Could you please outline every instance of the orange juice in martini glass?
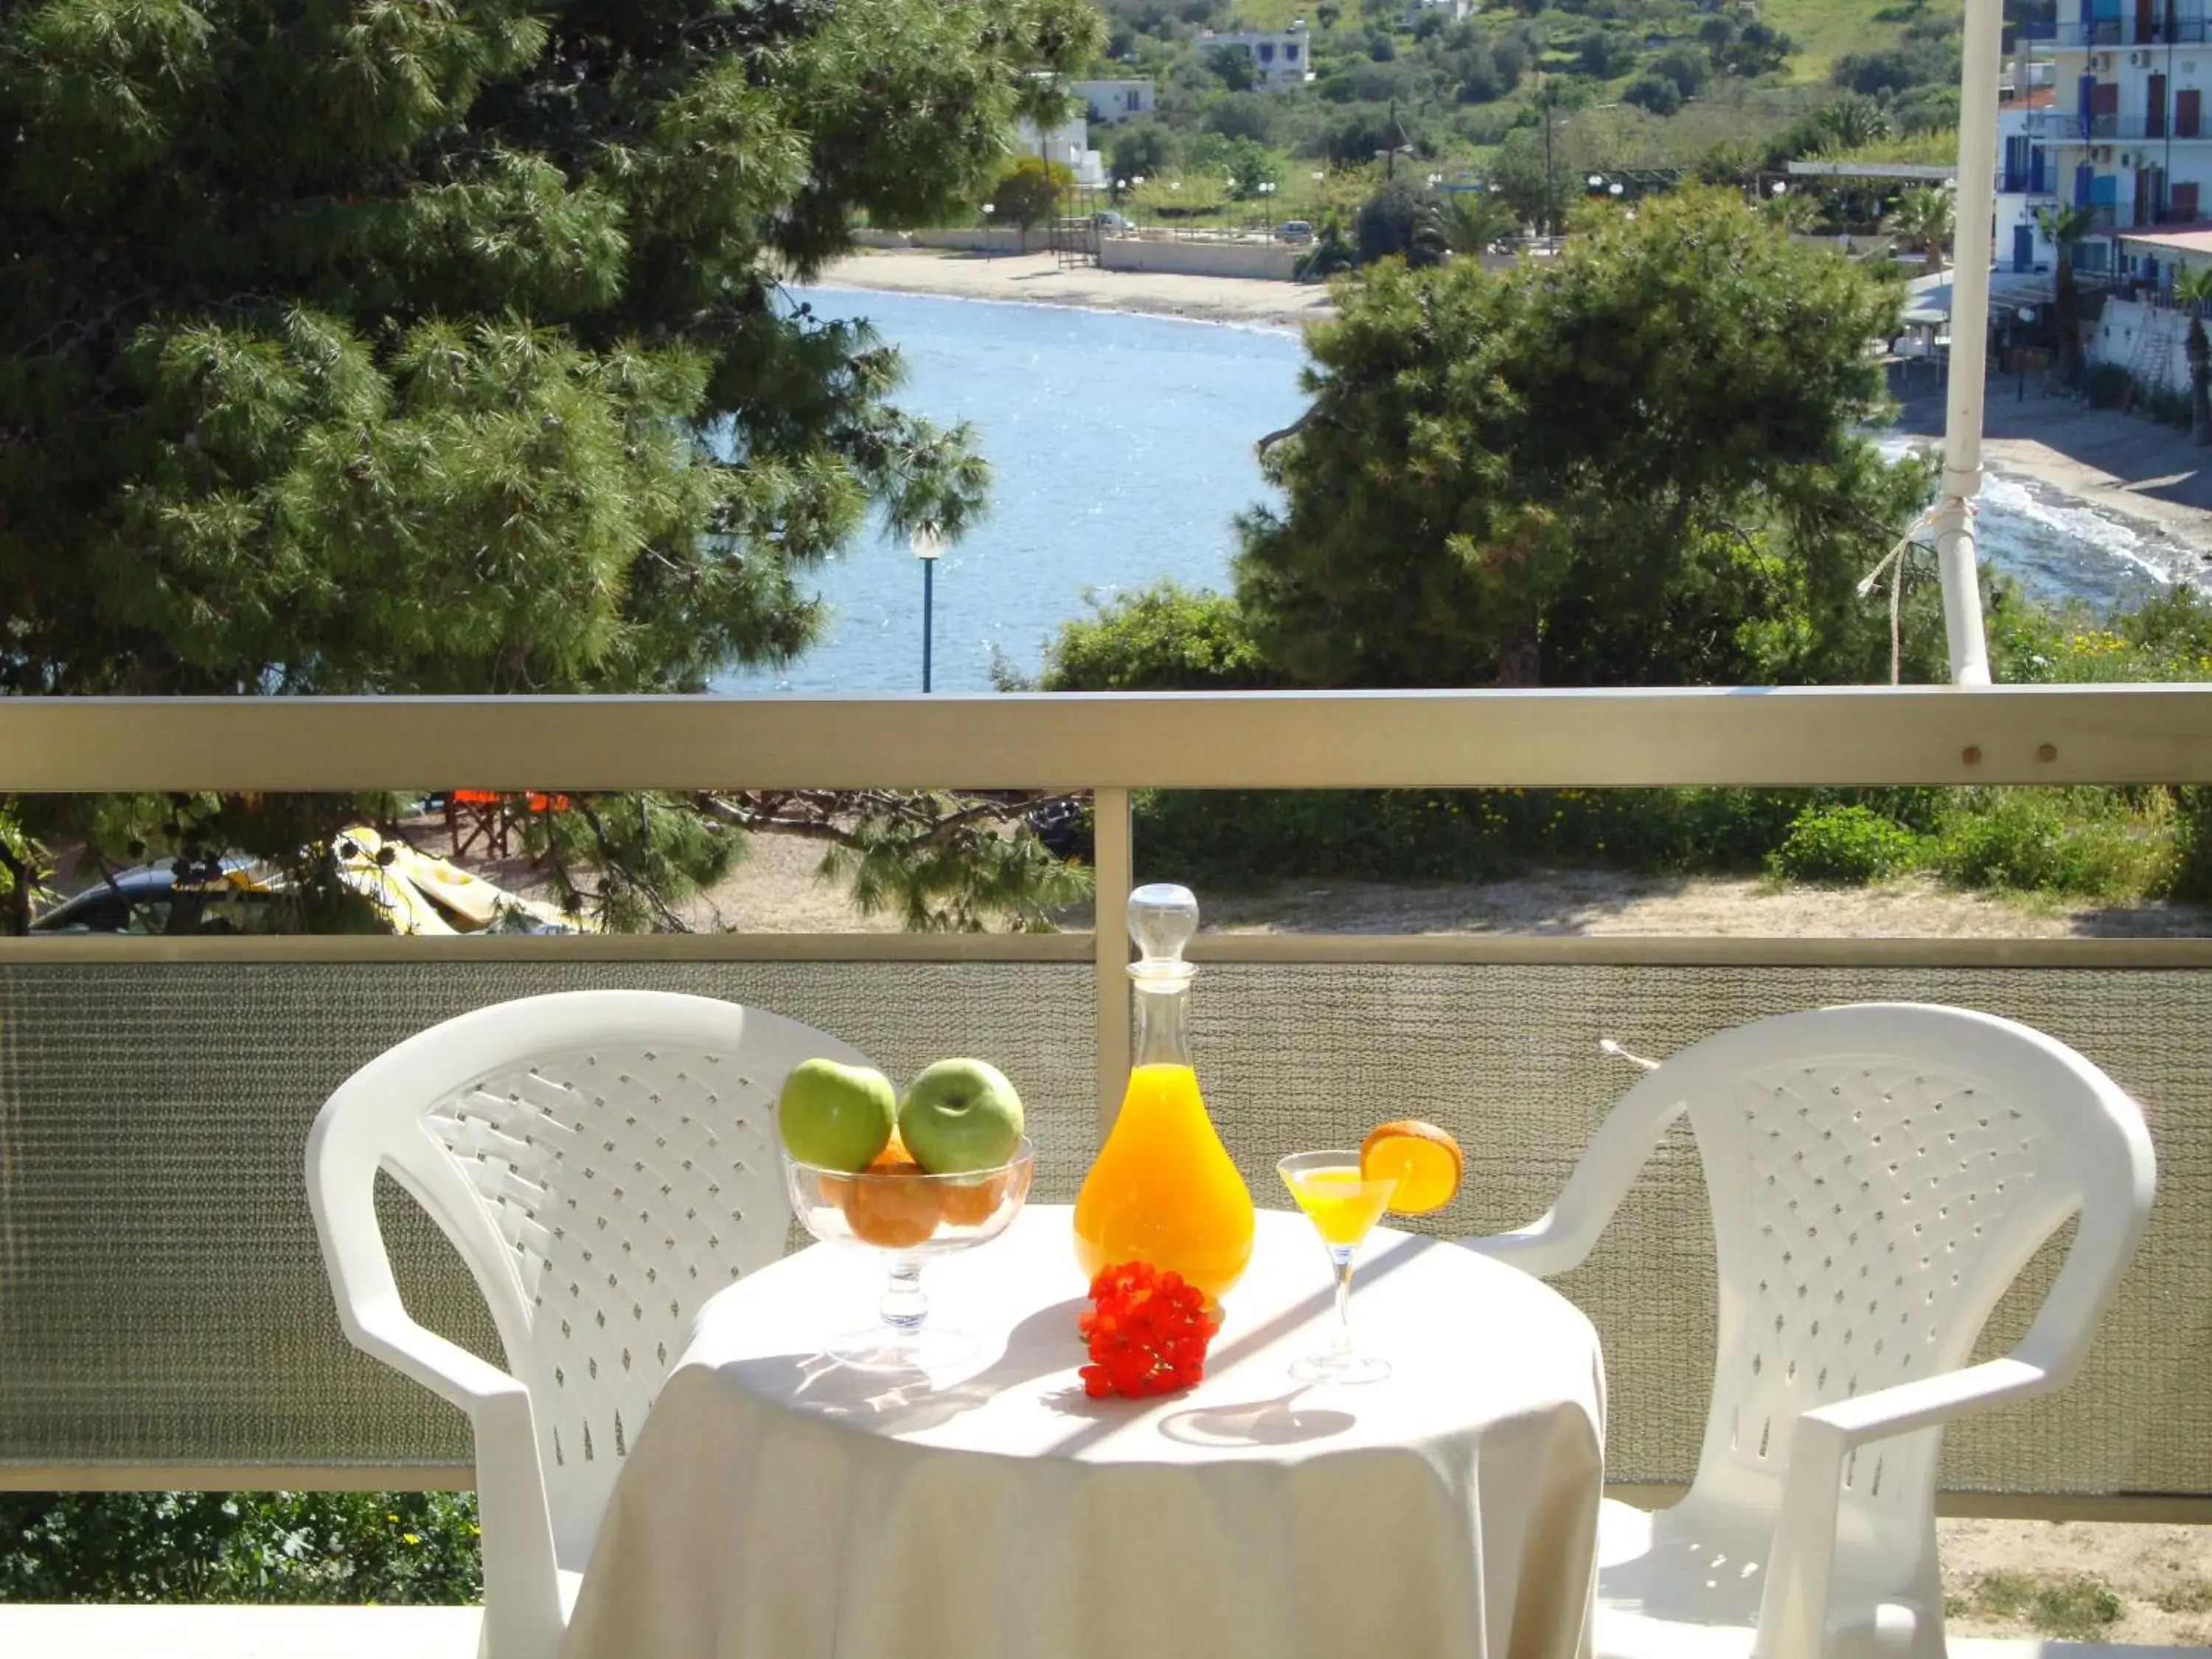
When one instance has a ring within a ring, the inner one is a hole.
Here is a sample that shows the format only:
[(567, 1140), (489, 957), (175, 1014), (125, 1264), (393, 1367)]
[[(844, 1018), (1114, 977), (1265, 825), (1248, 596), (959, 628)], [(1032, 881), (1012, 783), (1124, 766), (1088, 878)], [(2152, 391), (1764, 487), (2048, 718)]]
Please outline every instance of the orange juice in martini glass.
[(1459, 1149), (1449, 1135), (1426, 1124), (1401, 1121), (1382, 1126), (1368, 1136), (1359, 1150), (1308, 1152), (1280, 1159), (1278, 1170), (1297, 1203), (1314, 1226), (1327, 1251), (1335, 1278), (1336, 1328), (1328, 1347), (1294, 1362), (1291, 1373), (1297, 1380), (1316, 1382), (1364, 1383), (1382, 1380), (1391, 1374), (1388, 1360), (1358, 1352), (1348, 1318), (1353, 1264), (1360, 1247), (1386, 1211), (1404, 1214), (1424, 1214), (1443, 1207), (1456, 1192), (1462, 1166)]

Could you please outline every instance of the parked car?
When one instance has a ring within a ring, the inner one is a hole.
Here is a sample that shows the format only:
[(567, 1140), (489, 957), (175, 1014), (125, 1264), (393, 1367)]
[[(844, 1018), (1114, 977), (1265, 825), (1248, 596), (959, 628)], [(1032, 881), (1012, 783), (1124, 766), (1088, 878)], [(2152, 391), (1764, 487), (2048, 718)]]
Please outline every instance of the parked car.
[(1077, 799), (1062, 797), (1046, 800), (1025, 815), (1025, 823), (1054, 857), (1064, 860), (1090, 854), (1092, 838), (1089, 802)]
[(1304, 220), (1291, 220), (1278, 226), (1274, 233), (1276, 240), (1288, 245), (1297, 246), (1310, 244), (1315, 239), (1314, 228), (1310, 222)]
[(1133, 232), (1136, 228), (1132, 221), (1119, 212), (1101, 210), (1092, 215), (1091, 222), (1097, 230), (1109, 234), (1121, 234)]
[(192, 872), (189, 879), (179, 879), (179, 864), (149, 865), (118, 871), (100, 884), (59, 902), (31, 922), (33, 933), (155, 935), (173, 933), (267, 933), (282, 929), (282, 889), (270, 872), (235, 854), (222, 860), (219, 874), (211, 878), (204, 872)]
[[(215, 868), (193, 868), (180, 861), (124, 869), (54, 906), (31, 923), (33, 933), (157, 935), (289, 933), (299, 927), (284, 873), (267, 865), (235, 854), (225, 855)], [(380, 927), (394, 934), (443, 935), (479, 933), (573, 933), (585, 931), (585, 922), (543, 902), (511, 893), (443, 860), (422, 854), (404, 842), (358, 824), (339, 833), (331, 844), (332, 873), (339, 884), (361, 896)]]

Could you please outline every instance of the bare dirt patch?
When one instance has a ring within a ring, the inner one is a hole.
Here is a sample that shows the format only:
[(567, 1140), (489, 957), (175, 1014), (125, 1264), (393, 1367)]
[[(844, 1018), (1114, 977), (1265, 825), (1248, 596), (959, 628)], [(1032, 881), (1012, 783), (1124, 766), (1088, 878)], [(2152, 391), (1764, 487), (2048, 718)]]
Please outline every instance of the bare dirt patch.
[[(2198, 907), (2067, 905), (1960, 891), (1919, 876), (1863, 890), (1782, 885), (1755, 877), (1663, 877), (1601, 870), (1562, 870), (1491, 882), (1409, 884), (1320, 880), (1283, 882), (1247, 894), (1200, 894), (1207, 930), (1238, 933), (1900, 938), (2194, 937), (2212, 934), (2212, 914)], [(743, 866), (712, 890), (682, 908), (688, 925), (702, 930), (774, 933), (897, 931), (896, 916), (863, 916), (840, 888), (817, 876), (822, 848), (813, 842), (761, 836)], [(484, 872), (516, 887), (530, 884), (511, 865)], [(1056, 917), (1063, 927), (1088, 928), (1088, 909)]]
[(1960, 1636), (2057, 1637), (2106, 1643), (2212, 1646), (2212, 1528), (2167, 1524), (2027, 1522), (1960, 1518), (1938, 1522), (1948, 1630)]
[(1601, 870), (1565, 870), (1492, 882), (1420, 884), (1313, 881), (1278, 884), (1251, 894), (1206, 898), (1207, 927), (1229, 933), (1773, 937), (2193, 937), (2207, 933), (2212, 916), (2197, 907), (2060, 905), (1954, 890), (1919, 877), (1866, 888), (1838, 889), (1781, 884), (1753, 877), (1663, 877)]

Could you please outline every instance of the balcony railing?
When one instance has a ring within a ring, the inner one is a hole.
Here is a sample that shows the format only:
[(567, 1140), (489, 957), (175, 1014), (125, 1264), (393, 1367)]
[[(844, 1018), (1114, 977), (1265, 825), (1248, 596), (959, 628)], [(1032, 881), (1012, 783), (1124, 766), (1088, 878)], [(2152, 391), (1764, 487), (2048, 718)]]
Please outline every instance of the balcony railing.
[(2057, 193), (2055, 183), (2051, 174), (2046, 172), (2039, 174), (2030, 173), (2003, 173), (1999, 175), (1996, 187), (1997, 193), (2022, 195), (2037, 198), (2055, 197)]
[(2207, 40), (2206, 19), (2201, 15), (2154, 17), (2144, 21), (2131, 13), (2124, 16), (2104, 18), (2085, 22), (2079, 21), (2024, 25), (2023, 29), (2026, 39), (2071, 49), (2199, 44)]
[[(428, 939), (352, 937), (0, 939), (0, 1487), (465, 1484), (465, 1425), (422, 1391), (349, 1350), (337, 1329), (299, 1182), (301, 1139), (327, 1091), (400, 1036), (471, 1006), (538, 991), (617, 983), (687, 988), (769, 1006), (837, 1032), (901, 1073), (950, 1051), (994, 1055), (1025, 1082), (1043, 1199), (1066, 1199), (1117, 1103), (1131, 1042), (1123, 899), (1143, 852), (1132, 836), (1132, 790), (2212, 784), (2212, 686), (953, 697), (805, 702), (701, 699), (0, 700), (0, 793), (413, 790), (458, 780), (496, 791), (809, 787), (1089, 788), (1096, 812), (1094, 930), (1045, 935), (719, 934)], [(1423, 1106), (1461, 1129), (1471, 1151), (1468, 1197), (1442, 1224), (1465, 1233), (1521, 1224), (1542, 1209), (1630, 1076), (1596, 1048), (1601, 1036), (1662, 1054), (1759, 1013), (1861, 998), (1954, 1001), (2021, 1018), (2079, 1047), (2146, 1101), (2172, 1181), (2088, 1368), (2063, 1395), (1958, 1430), (1947, 1442), (1945, 1485), (1985, 1511), (2212, 1517), (2212, 1407), (2199, 1358), (2212, 1342), (2212, 1204), (2186, 1172), (2212, 1164), (2212, 940), (1578, 937), (1205, 934), (1196, 1039), (1220, 1124), (1258, 1192), (1288, 1146)], [(1615, 1381), (1607, 1455), (1615, 1480), (1679, 1485), (1696, 1462), (1716, 1316), (1709, 1279), (1682, 1268), (1710, 1248), (1697, 1165), (1677, 1149), (1659, 1158), (1601, 1253), (1566, 1286), (1599, 1325)], [(496, 1343), (429, 1224), (395, 1195), (390, 1222), (408, 1304), (460, 1341)], [(2046, 1252), (1993, 1322), (1988, 1341), (2008, 1342), (2056, 1267)]]
[(2148, 138), (2159, 142), (2169, 137), (2183, 142), (2212, 137), (2212, 131), (2200, 124), (2197, 131), (2185, 132), (2174, 130), (2171, 118), (2162, 121), (2145, 114), (2083, 113), (2056, 111), (2035, 112), (2027, 118), (2027, 131), (2031, 136), (2074, 143), (2123, 142)]

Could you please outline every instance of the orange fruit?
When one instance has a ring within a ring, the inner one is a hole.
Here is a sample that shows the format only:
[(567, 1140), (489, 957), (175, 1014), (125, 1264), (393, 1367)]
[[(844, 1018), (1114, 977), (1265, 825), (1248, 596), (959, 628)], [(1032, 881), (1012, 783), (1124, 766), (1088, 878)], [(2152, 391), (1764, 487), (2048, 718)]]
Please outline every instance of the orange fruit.
[(931, 1237), (940, 1219), (939, 1196), (933, 1183), (909, 1158), (894, 1158), (888, 1149), (863, 1171), (844, 1178), (839, 1200), (855, 1237), (888, 1249), (908, 1248)]
[(1395, 1178), (1399, 1184), (1387, 1209), (1401, 1215), (1424, 1215), (1443, 1208), (1457, 1194), (1463, 1171), (1463, 1154), (1454, 1137), (1434, 1125), (1414, 1120), (1399, 1120), (1380, 1125), (1366, 1136), (1360, 1149), (1361, 1177), (1369, 1180)]
[(988, 1222), (1006, 1194), (1011, 1171), (1003, 1170), (969, 1181), (939, 1181), (940, 1208), (945, 1220), (950, 1224), (974, 1226)]

